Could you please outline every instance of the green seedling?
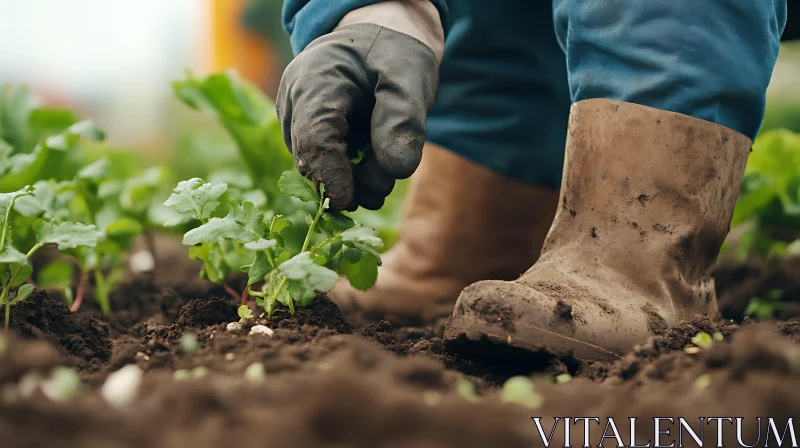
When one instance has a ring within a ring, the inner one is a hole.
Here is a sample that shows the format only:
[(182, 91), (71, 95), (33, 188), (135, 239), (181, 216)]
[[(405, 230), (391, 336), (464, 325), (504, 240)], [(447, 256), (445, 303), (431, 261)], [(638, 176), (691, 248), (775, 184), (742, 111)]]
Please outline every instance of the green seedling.
[(189, 256), (203, 261), (202, 276), (221, 284), (233, 270), (236, 262), (248, 258), (246, 262), (240, 262), (241, 270), (248, 273), (248, 292), (267, 313), (267, 318), (271, 318), (281, 303), (293, 314), (296, 302), (299, 306), (307, 306), (318, 294), (330, 291), (343, 273), (355, 288), (366, 290), (375, 283), (380, 257), (377, 251), (382, 248), (382, 242), (371, 229), (356, 225), (351, 219), (339, 213), (328, 213), (328, 199), (323, 199), (324, 185), (320, 185), (320, 194), (310, 182), (295, 171), (286, 171), (281, 177), (279, 184), (281, 193), (314, 205), (316, 213), (307, 215), (305, 230), (284, 216), (260, 210), (253, 203), (230, 201), (228, 214), (223, 217), (213, 216), (220, 204), (219, 199), (226, 189), (226, 184), (209, 184), (198, 178), (181, 182), (165, 204), (182, 213), (192, 213), (200, 225), (184, 234), (183, 244), (191, 247)]
[(457, 391), (460, 396), (465, 400), (472, 403), (477, 403), (481, 401), (481, 397), (477, 394), (475, 386), (470, 380), (466, 379), (462, 379), (457, 386)]
[(502, 401), (505, 403), (517, 403), (525, 406), (531, 409), (538, 409), (543, 403), (543, 397), (535, 391), (533, 383), (529, 378), (522, 376), (516, 376), (508, 379), (504, 384), (502, 392)]
[(764, 298), (758, 297), (753, 297), (745, 310), (745, 316), (752, 316), (761, 319), (765, 319), (773, 317), (783, 306), (781, 302), (783, 294), (782, 290), (772, 290)]
[(699, 390), (703, 390), (708, 388), (710, 386), (711, 382), (711, 375), (709, 374), (703, 374), (698, 377), (695, 381), (694, 385), (695, 389)]
[(195, 353), (199, 348), (199, 343), (197, 335), (193, 333), (187, 333), (181, 336), (181, 348), (184, 353), (191, 354)]
[(105, 160), (100, 160), (82, 168), (71, 181), (40, 181), (35, 184), (35, 193), (31, 198), (21, 198), (19, 209), (26, 214), (47, 219), (74, 221), (91, 225), (99, 232), (97, 243), (91, 246), (82, 246), (71, 248), (65, 252), (78, 267), (79, 279), (73, 302), (70, 288), (72, 272), (64, 268), (48, 267), (48, 272), (54, 276), (49, 281), (60, 285), (71, 306), (71, 311), (77, 311), (81, 305), (91, 277), (94, 281), (94, 296), (104, 315), (110, 312), (110, 294), (122, 278), (124, 270), (124, 256), (131, 248), (134, 238), (142, 232), (143, 224), (125, 215), (119, 204), (119, 194), (113, 189), (107, 188), (109, 163)]
[(253, 311), (246, 305), (242, 305), (237, 308), (237, 313), (240, 318), (239, 322), (243, 324), (244, 323), (248, 320), (253, 318)]
[(565, 384), (571, 381), (572, 379), (571, 375), (568, 373), (564, 373), (555, 377), (555, 382), (558, 384)]
[(13, 236), (21, 230), (12, 218), (12, 212), (25, 216), (26, 210), (20, 211), (15, 206), (17, 199), (34, 195), (35, 189), (29, 186), (15, 192), (0, 194), (0, 284), (2, 288), (0, 295), (0, 303), (5, 309), (5, 329), (9, 324), (11, 306), (26, 300), (32, 293), (34, 288), (32, 284), (26, 283), (34, 272), (29, 260), (37, 251), (46, 245), (54, 245), (59, 251), (64, 252), (82, 247), (89, 248), (96, 246), (100, 234), (94, 226), (54, 219), (36, 219), (32, 225), (32, 245), (22, 252), (13, 244)]
[(705, 332), (700, 332), (693, 336), (691, 340), (692, 344), (703, 349), (708, 349), (713, 345), (714, 341), (711, 335)]

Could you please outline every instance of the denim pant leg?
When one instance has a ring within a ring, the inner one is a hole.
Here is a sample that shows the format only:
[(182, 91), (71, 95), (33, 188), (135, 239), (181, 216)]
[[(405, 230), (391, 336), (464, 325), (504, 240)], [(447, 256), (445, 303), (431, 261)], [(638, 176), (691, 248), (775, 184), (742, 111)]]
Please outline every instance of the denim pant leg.
[(684, 114), (728, 127), (753, 139), (759, 130), (765, 109), (765, 94), (778, 53), (780, 37), (786, 22), (786, 0), (553, 0), (554, 20), (557, 37), (566, 54), (571, 98), (575, 101), (592, 98), (605, 98), (635, 103)]
[(559, 189), (562, 169), (566, 129), (570, 103), (564, 54), (557, 42), (553, 27), (551, 3), (543, 1), (495, 0), (457, 0), (448, 2), (450, 10), (450, 29), (440, 73), (440, 85), (436, 102), (428, 118), (427, 131), (428, 140), (504, 175), (532, 185)]

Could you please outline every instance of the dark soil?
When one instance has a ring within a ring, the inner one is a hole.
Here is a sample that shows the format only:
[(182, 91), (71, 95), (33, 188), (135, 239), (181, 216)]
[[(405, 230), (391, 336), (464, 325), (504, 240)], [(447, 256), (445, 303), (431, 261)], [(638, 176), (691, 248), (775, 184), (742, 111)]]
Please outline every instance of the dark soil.
[(35, 290), (29, 299), (11, 307), (10, 328), (26, 339), (50, 341), (68, 358), (68, 364), (86, 371), (95, 371), (111, 359), (112, 347), (107, 325), (91, 317), (71, 313), (64, 303), (50, 297), (43, 291)]
[[(14, 333), (0, 340), (0, 392), (14, 386), (28, 372), (47, 373), (53, 366), (66, 364), (78, 367), (85, 385), (81, 394), (67, 403), (52, 403), (38, 393), (25, 400), (8, 401), (0, 394), (0, 447), (194, 447), (519, 447), (542, 446), (531, 416), (580, 416), (617, 417), (618, 423), (632, 416), (643, 417), (639, 433), (653, 435), (651, 416), (700, 416), (775, 417), (777, 422), (800, 414), (800, 321), (716, 321), (704, 316), (665, 329), (661, 335), (644, 341), (616, 363), (597, 363), (545, 353), (498, 352), (496, 346), (476, 347), (469, 353), (455, 353), (443, 344), (444, 320), (421, 327), (395, 327), (384, 321), (353, 330), (335, 305), (324, 296), (296, 314), (277, 313), (270, 323), (258, 318), (245, 322), (240, 331), (228, 332), (227, 323), (237, 321), (235, 301), (206, 285), (187, 288), (137, 276), (113, 297), (113, 314), (102, 318), (92, 306), (77, 314), (40, 292), (12, 310)], [(114, 409), (103, 401), (98, 388), (109, 374), (131, 363), (146, 371), (137, 400), (125, 409)], [(761, 278), (746, 266), (719, 268), (718, 281), (726, 315), (734, 315), (744, 282), (751, 282), (755, 292), (774, 288), (766, 278), (775, 270), (761, 268)], [(513, 375), (531, 375), (544, 402), (537, 410), (501, 402), (499, 385)], [(704, 350), (686, 350), (699, 331), (722, 334), (725, 339)], [(482, 397), (479, 403), (468, 402), (456, 390), (465, 377), (474, 383)], [(255, 362), (262, 363), (266, 376), (262, 383), (245, 379), (244, 370)], [(202, 378), (175, 380), (175, 370), (197, 371), (198, 366), (208, 371)], [(200, 347), (193, 353), (184, 352), (182, 337), (196, 334)], [(260, 323), (274, 329), (274, 335), (248, 335), (251, 328)], [(735, 446), (735, 430), (725, 431), (726, 446)], [(552, 378), (568, 372), (573, 379), (558, 385)], [(573, 446), (582, 445), (582, 431), (575, 427)], [(756, 440), (753, 424), (744, 433), (746, 440)], [(593, 446), (598, 444), (602, 429), (592, 433)], [(556, 446), (561, 446), (562, 431), (556, 431)]]
[(745, 317), (745, 310), (753, 297), (766, 298), (772, 290), (782, 290), (781, 305), (777, 311), (776, 318), (780, 320), (800, 319), (800, 258), (790, 258), (782, 260), (774, 260), (764, 263), (753, 261), (744, 263), (728, 260), (719, 263), (715, 270), (715, 277), (721, 314), (725, 318), (740, 321)]

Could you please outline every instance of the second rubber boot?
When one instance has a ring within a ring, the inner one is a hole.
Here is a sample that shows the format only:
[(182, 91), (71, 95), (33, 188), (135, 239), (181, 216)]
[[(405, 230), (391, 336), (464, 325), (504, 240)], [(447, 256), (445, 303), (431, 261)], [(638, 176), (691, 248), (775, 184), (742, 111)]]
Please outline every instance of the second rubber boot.
[(453, 348), (485, 341), (527, 350), (570, 351), (584, 359), (614, 359), (651, 335), (662, 333), (670, 325), (699, 313), (717, 313), (717, 306), (710, 269), (726, 236), (752, 142), (747, 137), (725, 127), (688, 116), (635, 104), (603, 99), (589, 99), (574, 104), (571, 110), (560, 204), (538, 262), (515, 282), (483, 281), (469, 286), (461, 293), (445, 333), (445, 341)]
[(555, 211), (559, 195), (556, 191), (528, 186), (501, 175), (433, 144), (426, 144), (421, 165), (412, 178), (398, 242), (384, 257), (376, 285), (366, 292), (356, 290), (343, 278), (329, 295), (355, 324), (385, 319), (399, 324), (417, 324), (450, 315), (457, 296), (465, 286), (480, 280), (517, 278), (537, 257)]

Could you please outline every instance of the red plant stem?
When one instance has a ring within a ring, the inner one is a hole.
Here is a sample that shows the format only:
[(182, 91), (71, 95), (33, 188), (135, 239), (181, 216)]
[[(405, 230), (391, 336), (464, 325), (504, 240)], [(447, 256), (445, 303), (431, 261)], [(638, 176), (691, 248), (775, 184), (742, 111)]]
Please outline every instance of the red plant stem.
[(78, 311), (82, 303), (83, 298), (88, 280), (88, 273), (84, 271), (81, 274), (80, 280), (78, 285), (75, 299), (70, 311), (74, 312)]
[(240, 302), (242, 301), (242, 297), (231, 287), (227, 284), (223, 284), (223, 286), (226, 292), (236, 299), (236, 300)]
[(241, 297), (241, 304), (244, 305), (246, 304), (249, 297), (249, 286), (246, 286)]

